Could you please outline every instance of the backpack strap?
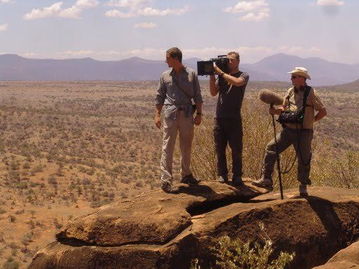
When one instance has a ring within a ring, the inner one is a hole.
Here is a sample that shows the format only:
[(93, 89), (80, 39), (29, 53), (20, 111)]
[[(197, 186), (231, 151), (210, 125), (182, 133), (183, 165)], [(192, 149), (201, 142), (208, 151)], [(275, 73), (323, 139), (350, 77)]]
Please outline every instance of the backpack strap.
[(303, 96), (302, 112), (303, 114), (303, 120), (301, 124), (302, 129), (303, 129), (305, 114), (305, 109), (307, 105), (307, 98), (309, 94), (311, 89), (313, 89), (309, 86), (306, 86)]
[(173, 83), (179, 90), (183, 92), (186, 96), (186, 98), (187, 96), (190, 100), (194, 97), (192, 96), (187, 92), (179, 85), (176, 77), (174, 75), (172, 78)]
[(303, 99), (303, 113), (305, 109), (305, 108), (307, 105), (307, 97), (309, 96), (310, 90), (313, 88), (309, 86), (306, 86), (306, 88), (304, 92)]

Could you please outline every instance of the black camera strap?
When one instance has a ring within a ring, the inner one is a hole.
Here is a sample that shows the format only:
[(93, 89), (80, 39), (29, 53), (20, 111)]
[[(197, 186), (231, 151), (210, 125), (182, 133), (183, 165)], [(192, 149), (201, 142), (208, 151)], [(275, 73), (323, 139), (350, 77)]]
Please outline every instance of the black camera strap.
[(193, 96), (191, 96), (181, 87), (179, 85), (177, 81), (177, 79), (174, 75), (173, 78), (174, 79), (172, 79), (175, 86), (183, 92), (190, 100), (192, 108), (192, 113), (194, 113), (195, 112), (197, 108), (196, 109), (196, 104), (193, 104), (192, 100)]
[(175, 86), (179, 89), (191, 100), (192, 100), (193, 96), (191, 96), (181, 87), (179, 85), (177, 81), (177, 79), (174, 75), (173, 78), (173, 82)]
[[(304, 118), (303, 118), (303, 122), (301, 123), (302, 127), (301, 125), (302, 128), (298, 130), (297, 128), (298, 143), (297, 147), (298, 147), (299, 158), (300, 158), (303, 164), (304, 165), (306, 166), (310, 164), (311, 160), (311, 156), (310, 156), (308, 161), (306, 162), (304, 162), (304, 157), (303, 159), (302, 153), (300, 147), (300, 140), (302, 133), (304, 122)], [(309, 86), (306, 86), (303, 97), (303, 103), (302, 107), (303, 111), (303, 117), (306, 117), (305, 116), (305, 109), (307, 106), (307, 98), (311, 89), (313, 89)]]

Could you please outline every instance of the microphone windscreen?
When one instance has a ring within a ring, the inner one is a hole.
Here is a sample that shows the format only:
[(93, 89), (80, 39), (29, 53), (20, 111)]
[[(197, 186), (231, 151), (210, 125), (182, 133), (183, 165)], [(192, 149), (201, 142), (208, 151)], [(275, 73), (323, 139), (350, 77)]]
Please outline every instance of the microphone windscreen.
[(267, 89), (261, 89), (259, 93), (259, 99), (263, 102), (267, 104), (274, 105), (282, 105), (283, 103), (283, 99), (281, 96), (274, 92)]

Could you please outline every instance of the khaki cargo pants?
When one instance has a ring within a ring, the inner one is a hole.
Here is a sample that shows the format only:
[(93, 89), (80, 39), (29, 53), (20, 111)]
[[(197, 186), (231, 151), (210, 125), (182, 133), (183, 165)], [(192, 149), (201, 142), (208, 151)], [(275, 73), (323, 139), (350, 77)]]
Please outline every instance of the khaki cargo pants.
[[(293, 145), (296, 152), (298, 163), (298, 173), (297, 178), (299, 182), (304, 185), (310, 184), (309, 173), (310, 175), (311, 149), (311, 144), (313, 137), (313, 129), (298, 129), (284, 128), (281, 132), (277, 134), (277, 142), (278, 152), (281, 153), (290, 146)], [(274, 168), (275, 162), (277, 158), (276, 153), (276, 145), (274, 139), (268, 143), (265, 154), (263, 167), (262, 174), (265, 178), (271, 179)]]
[(190, 166), (191, 158), (191, 151), (192, 143), (194, 135), (194, 125), (193, 118), (192, 114), (186, 117), (184, 111), (176, 111), (176, 119), (164, 118), (163, 125), (163, 135), (162, 154), (160, 163), (161, 173), (161, 180), (163, 181), (172, 182), (173, 179), (172, 172), (173, 157), (177, 133), (179, 133), (179, 140), (181, 155), (181, 176), (183, 177), (191, 174)]

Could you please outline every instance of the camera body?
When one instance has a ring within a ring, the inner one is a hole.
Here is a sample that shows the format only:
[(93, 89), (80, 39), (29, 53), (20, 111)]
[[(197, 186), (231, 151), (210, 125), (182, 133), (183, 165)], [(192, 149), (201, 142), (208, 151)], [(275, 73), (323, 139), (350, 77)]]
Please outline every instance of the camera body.
[(212, 75), (214, 74), (214, 70), (213, 63), (215, 63), (217, 67), (221, 69), (223, 72), (228, 73), (229, 73), (229, 69), (228, 66), (229, 60), (227, 56), (228, 55), (220, 55), (216, 58), (211, 58), (210, 60), (206, 61), (198, 61), (197, 64), (197, 71), (198, 75), (202, 76), (205, 75)]

